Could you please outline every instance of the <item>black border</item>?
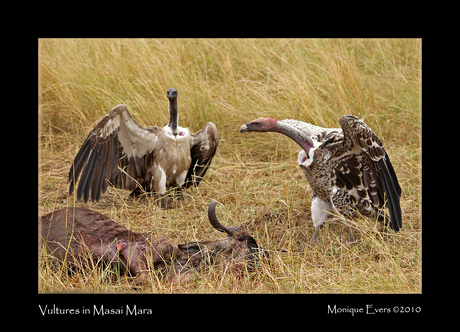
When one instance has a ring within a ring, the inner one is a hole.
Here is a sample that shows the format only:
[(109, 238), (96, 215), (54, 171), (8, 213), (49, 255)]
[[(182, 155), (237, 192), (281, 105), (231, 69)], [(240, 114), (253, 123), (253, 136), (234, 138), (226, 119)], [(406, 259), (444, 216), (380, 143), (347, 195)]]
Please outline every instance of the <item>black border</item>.
[[(202, 328), (207, 324), (222, 326), (222, 320), (218, 319), (218, 323), (212, 323), (212, 317), (219, 313), (218, 317), (226, 316), (225, 322), (231, 317), (237, 320), (244, 318), (246, 322), (240, 321), (246, 328), (253, 324), (257, 325), (262, 322), (283, 321), (309, 322), (304, 328), (318, 328), (312, 324), (323, 324), (330, 319), (348, 320), (367, 319), (386, 321), (391, 318), (417, 320), (437, 312), (443, 312), (442, 305), (436, 301), (429, 301), (430, 296), (436, 293), (437, 277), (424, 272), (432, 269), (434, 263), (430, 252), (437, 244), (431, 241), (423, 246), (423, 283), (422, 294), (297, 294), (287, 295), (283, 294), (231, 295), (193, 295), (179, 294), (175, 295), (153, 294), (37, 294), (38, 286), (27, 277), (29, 286), (32, 286), (28, 293), (36, 294), (34, 301), (27, 301), (27, 313), (33, 314), (40, 322), (65, 319), (70, 326), (72, 317), (80, 325), (82, 320), (91, 319), (114, 320), (112, 318), (145, 320), (159, 328), (159, 322), (174, 323), (175, 328), (181, 325), (191, 327), (199, 321)], [(153, 314), (140, 316), (128, 315), (65, 315), (59, 314), (42, 316), (39, 305), (56, 306), (61, 309), (70, 308), (90, 308), (103, 305), (108, 308), (134, 307), (152, 309)], [(397, 306), (407, 308), (421, 308), (421, 313), (390, 313), (369, 315), (357, 313), (353, 315), (346, 312), (338, 314), (328, 313), (328, 306), (340, 308), (364, 308), (370, 304), (375, 308), (393, 308)], [(27, 63), (23, 63), (28, 73), (36, 73), (35, 90), (38, 86), (38, 38), (53, 38), (60, 33), (53, 28), (52, 34), (48, 31), (43, 33), (37, 38), (27, 41)], [(422, 38), (423, 50), (423, 65), (422, 83), (425, 91), (431, 91), (428, 80), (423, 79), (430, 75), (430, 41), (417, 32), (411, 31), (403, 37)], [(103, 29), (91, 37), (105, 37), (114, 33), (121, 37), (131, 37), (117, 29)], [(266, 38), (271, 37), (299, 37), (305, 30), (289, 30), (287, 35), (276, 34), (257, 36)], [(203, 33), (192, 30), (187, 37), (216, 37), (209, 30)], [(177, 29), (162, 31), (157, 37), (163, 38), (177, 37)], [(38, 140), (38, 111), (37, 122), (26, 130), (35, 135), (33, 140)], [(38, 99), (28, 98), (26, 108), (37, 109)], [(254, 37), (250, 31), (231, 36), (224, 33), (219, 37)], [(25, 243), (37, 243), (35, 230), (26, 233), (31, 239)], [(429, 202), (429, 192), (426, 188), (423, 192), (424, 202)], [(430, 93), (425, 93), (422, 105), (430, 104), (428, 100)], [(37, 218), (38, 207), (27, 220)], [(426, 167), (431, 167), (424, 157), (421, 163)], [(351, 37), (359, 37), (354, 33), (336, 38)], [(38, 203), (38, 172), (37, 170), (36, 193)], [(29, 60), (30, 54), (36, 54), (35, 59)], [(12, 308), (24, 313), (23, 308)], [(39, 161), (37, 148), (36, 161), (38, 166)], [(140, 33), (152, 33), (151, 29)], [(425, 210), (422, 206), (422, 215), (426, 215)], [(378, 37), (393, 37), (391, 34)], [(328, 320), (317, 322), (318, 318)], [(30, 173), (30, 165), (25, 165)], [(30, 247), (26, 247), (25, 252), (29, 251)], [(30, 95), (34, 95), (29, 87)], [(424, 223), (425, 227), (433, 227)], [(38, 262), (37, 269), (37, 282), (38, 280)], [(363, 37), (368, 37), (365, 31)], [(19, 118), (13, 111), (13, 116)], [(426, 169), (423, 174), (429, 173)], [(182, 311), (186, 316), (181, 316)]]

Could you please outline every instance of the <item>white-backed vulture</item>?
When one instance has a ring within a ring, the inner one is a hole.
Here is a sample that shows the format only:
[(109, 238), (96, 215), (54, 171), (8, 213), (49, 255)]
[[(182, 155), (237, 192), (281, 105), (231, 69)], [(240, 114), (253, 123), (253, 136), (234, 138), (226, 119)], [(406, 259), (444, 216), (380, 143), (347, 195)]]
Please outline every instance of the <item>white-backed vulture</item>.
[(116, 187), (131, 190), (134, 195), (140, 192), (139, 185), (147, 192), (156, 192), (162, 195), (161, 208), (167, 208), (165, 195), (167, 188), (177, 186), (180, 193), (182, 187), (197, 186), (206, 172), (216, 151), (219, 140), (216, 127), (212, 122), (208, 122), (198, 133), (191, 133), (189, 129), (178, 126), (177, 89), (171, 88), (166, 91), (169, 102), (169, 124), (164, 127), (155, 126), (146, 128), (138, 124), (133, 118), (125, 105), (117, 105), (101, 120), (89, 134), (76, 156), (69, 172), (69, 196), (74, 190), (75, 184), (81, 175), (77, 191), (77, 201), (83, 197), (86, 203), (91, 195), (91, 201), (98, 201), (107, 188), (109, 182)]
[[(358, 212), (363, 215), (377, 217), (382, 221), (389, 222), (392, 229), (397, 232), (402, 226), (400, 202), (401, 190), (396, 174), (379, 137), (359, 118), (349, 115), (345, 115), (340, 118), (339, 122), (342, 128), (323, 128), (295, 120), (284, 120), (280, 121), (268, 118), (261, 118), (241, 126), (240, 132), (276, 132), (284, 134), (296, 142), (303, 150), (299, 152), (298, 163), (312, 188), (313, 195), (311, 210), (315, 232), (312, 239), (315, 243), (318, 230), (325, 221), (330, 221), (337, 217), (342, 219), (351, 218)], [(388, 209), (390, 216), (381, 210), (385, 205)], [(350, 241), (353, 241), (352, 233), (350, 227)]]

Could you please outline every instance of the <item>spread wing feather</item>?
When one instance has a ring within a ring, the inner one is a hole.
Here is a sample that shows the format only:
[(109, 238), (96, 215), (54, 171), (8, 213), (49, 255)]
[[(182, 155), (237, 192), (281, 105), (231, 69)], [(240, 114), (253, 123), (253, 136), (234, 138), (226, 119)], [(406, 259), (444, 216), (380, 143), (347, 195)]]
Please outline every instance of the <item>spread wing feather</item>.
[[(83, 197), (86, 203), (91, 195), (92, 202), (99, 200), (102, 193), (106, 192), (109, 180), (114, 186), (132, 190), (137, 186), (134, 180), (142, 180), (145, 176), (146, 169), (143, 163), (144, 161), (153, 162), (153, 151), (156, 147), (158, 127), (152, 127), (146, 128), (138, 124), (132, 117), (125, 105), (117, 105), (98, 123), (88, 136), (76, 156), (70, 169), (68, 177), (69, 185), (69, 196), (73, 193), (75, 185), (81, 175), (77, 191), (77, 201)], [(125, 171), (120, 172), (119, 167)]]
[(331, 145), (331, 151), (337, 155), (341, 155), (343, 159), (336, 168), (336, 184), (338, 187), (345, 188), (351, 193), (352, 189), (357, 194), (354, 198), (369, 201), (364, 203), (373, 205), (375, 210), (382, 207), (386, 204), (390, 214), (391, 226), (397, 232), (402, 226), (402, 221), (400, 203), (401, 189), (396, 174), (388, 156), (380, 140), (364, 122), (358, 118), (353, 116), (342, 116), (339, 121), (342, 127), (343, 133), (343, 140), (341, 144), (335, 144)]
[(208, 122), (201, 130), (195, 133), (191, 134), (192, 138), (191, 155), (192, 162), (186, 177), (186, 181), (184, 185), (187, 188), (191, 186), (198, 186), (201, 180), (204, 176), (209, 167), (218, 147), (219, 139), (216, 126), (212, 122)]
[(378, 162), (380, 170), (379, 178), (385, 197), (387, 206), (389, 210), (392, 228), (397, 232), (402, 226), (402, 222), (400, 202), (401, 190), (400, 186), (398, 182), (397, 178), (388, 156), (385, 151), (385, 157), (380, 159)]

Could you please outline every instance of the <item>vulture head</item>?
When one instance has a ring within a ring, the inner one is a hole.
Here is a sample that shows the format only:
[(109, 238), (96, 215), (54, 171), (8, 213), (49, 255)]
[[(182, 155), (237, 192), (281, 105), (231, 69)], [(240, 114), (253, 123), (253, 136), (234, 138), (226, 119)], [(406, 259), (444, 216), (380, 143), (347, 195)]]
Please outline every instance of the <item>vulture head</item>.
[(278, 121), (270, 118), (259, 118), (241, 126), (240, 129), (240, 133), (245, 132), (263, 132), (276, 131), (276, 125)]
[(177, 90), (173, 88), (169, 88), (167, 91), (167, 96), (170, 101), (177, 99)]

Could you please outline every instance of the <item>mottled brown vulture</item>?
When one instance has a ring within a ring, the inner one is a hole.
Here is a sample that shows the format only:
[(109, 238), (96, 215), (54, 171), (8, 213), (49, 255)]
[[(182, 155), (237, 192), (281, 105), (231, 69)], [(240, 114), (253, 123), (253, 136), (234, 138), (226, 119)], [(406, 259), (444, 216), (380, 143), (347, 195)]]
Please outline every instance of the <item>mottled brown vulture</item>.
[[(303, 150), (299, 152), (298, 163), (312, 188), (313, 194), (311, 210), (315, 232), (312, 238), (312, 242), (316, 241), (317, 232), (324, 222), (339, 218), (343, 219), (355, 217), (357, 212), (368, 217), (375, 217), (389, 224), (394, 231), (398, 231), (402, 226), (402, 221), (400, 203), (401, 189), (394, 169), (379, 137), (359, 118), (349, 115), (345, 115), (340, 118), (339, 122), (342, 128), (323, 128), (296, 120), (284, 120), (280, 121), (269, 118), (261, 118), (241, 126), (240, 132), (276, 132), (284, 134), (296, 142)], [(390, 216), (381, 210), (385, 205), (388, 209)], [(353, 241), (352, 231), (350, 227), (350, 241)]]

